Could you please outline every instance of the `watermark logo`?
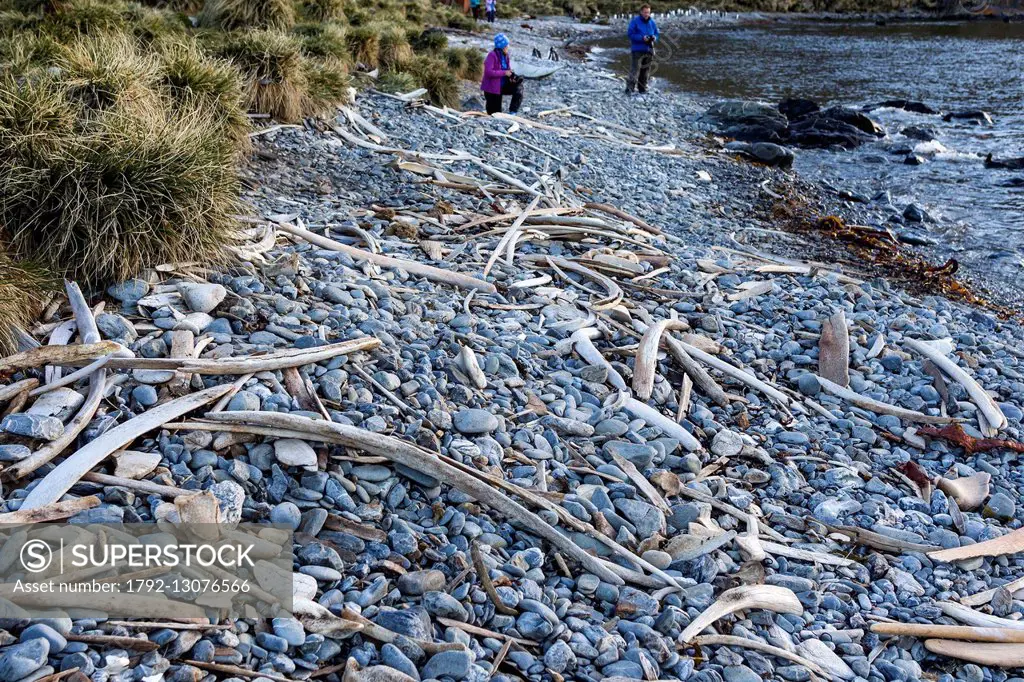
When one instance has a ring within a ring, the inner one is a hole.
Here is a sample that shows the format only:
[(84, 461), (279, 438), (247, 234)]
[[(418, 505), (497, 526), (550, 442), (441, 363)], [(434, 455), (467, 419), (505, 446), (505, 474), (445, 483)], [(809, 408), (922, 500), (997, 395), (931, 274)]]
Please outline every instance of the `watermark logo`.
[(21, 548), (20, 553), (20, 562), (22, 567), (30, 573), (40, 573), (46, 571), (52, 563), (53, 559), (53, 552), (48, 543), (43, 540), (36, 539), (27, 541)]
[(35, 524), (24, 526), (0, 526), (0, 611), (7, 617), (32, 617), (62, 609), (85, 610), (110, 617), (185, 618), (250, 618), (290, 616), (293, 602), (294, 533), (289, 526), (254, 524), (235, 525), (171, 523), (167, 520), (148, 524)]

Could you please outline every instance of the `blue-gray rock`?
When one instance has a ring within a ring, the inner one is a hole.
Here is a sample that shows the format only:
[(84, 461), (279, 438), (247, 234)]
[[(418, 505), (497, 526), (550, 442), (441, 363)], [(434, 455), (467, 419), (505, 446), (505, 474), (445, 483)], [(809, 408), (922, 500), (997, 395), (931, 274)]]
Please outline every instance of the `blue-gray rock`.
[(428, 592), (436, 592), (441, 590), (445, 587), (446, 579), (445, 574), (438, 570), (423, 570), (419, 571), (414, 571), (400, 576), (398, 580), (398, 588), (405, 596), (421, 596)]
[(497, 417), (484, 409), (474, 408), (476, 409), (464, 409), (455, 414), (453, 421), (455, 428), (460, 432), (466, 434), (480, 434), (494, 432), (499, 426), (499, 421)]
[(424, 594), (422, 600), (423, 605), (430, 614), (439, 617), (448, 618), (464, 622), (468, 620), (469, 614), (459, 601), (454, 597), (447, 593), (439, 591), (431, 591)]
[(809, 373), (801, 375), (797, 379), (797, 385), (798, 389), (801, 393), (810, 397), (817, 396), (821, 390), (821, 384), (816, 375)]
[(547, 668), (556, 673), (560, 674), (575, 668), (577, 664), (576, 656), (572, 650), (566, 642), (560, 640), (549, 646), (544, 655), (544, 663)]
[(640, 500), (621, 498), (614, 501), (615, 508), (636, 527), (639, 539), (643, 540), (664, 529), (665, 525), (665, 518), (661, 511), (654, 506)]
[(44, 637), (38, 637), (0, 650), (0, 682), (15, 682), (29, 675), (45, 665), (49, 654), (49, 641)]
[(289, 526), (293, 530), (297, 529), (301, 522), (301, 513), (299, 509), (293, 502), (286, 501), (277, 505), (271, 510), (270, 517), (271, 523)]
[(1010, 497), (1003, 493), (997, 492), (991, 496), (985, 505), (984, 510), (984, 516), (995, 518), (1002, 520), (1009, 520), (1015, 517), (1015, 503)]
[(138, 403), (144, 407), (150, 407), (156, 404), (158, 400), (158, 395), (156, 390), (152, 385), (141, 384), (132, 389), (132, 396)]
[(713, 437), (709, 448), (712, 454), (721, 457), (733, 457), (737, 455), (742, 451), (743, 445), (743, 441), (739, 434), (727, 429), (722, 429)]
[(294, 647), (301, 646), (305, 641), (306, 636), (302, 624), (295, 618), (274, 618), (272, 621), (272, 628), (275, 635), (284, 639), (289, 645)]
[(62, 652), (67, 645), (67, 641), (64, 636), (48, 625), (43, 623), (35, 623), (24, 630), (21, 634), (19, 640), (24, 643), (41, 637), (47, 640), (49, 647), (49, 653), (54, 654)]
[(603, 447), (605, 453), (609, 455), (617, 455), (633, 463), (638, 469), (642, 470), (649, 467), (657, 451), (651, 446), (633, 443), (626, 441), (613, 440), (605, 443)]
[(467, 650), (454, 650), (441, 652), (432, 656), (422, 670), (422, 679), (438, 679), (442, 677), (447, 677), (456, 680), (464, 680), (469, 674), (470, 668), (474, 661), (473, 654)]
[(0, 430), (12, 434), (40, 440), (53, 441), (64, 434), (64, 425), (61, 420), (51, 416), (43, 416), (21, 413), (8, 415), (0, 423)]
[(131, 279), (119, 284), (108, 287), (107, 292), (111, 297), (123, 303), (133, 304), (140, 299), (147, 295), (150, 291), (150, 287), (148, 283), (139, 279)]
[(393, 644), (387, 643), (381, 649), (381, 663), (399, 671), (409, 676), (418, 682), (420, 678), (419, 672), (414, 664), (398, 647)]

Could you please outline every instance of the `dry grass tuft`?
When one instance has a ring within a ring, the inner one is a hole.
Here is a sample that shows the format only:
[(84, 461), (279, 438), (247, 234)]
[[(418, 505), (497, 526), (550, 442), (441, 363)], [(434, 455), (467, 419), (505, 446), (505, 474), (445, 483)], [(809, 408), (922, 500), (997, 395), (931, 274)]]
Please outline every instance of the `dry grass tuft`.
[(149, 109), (155, 105), (155, 87), (158, 76), (157, 61), (151, 54), (144, 54), (137, 49), (131, 37), (123, 34), (115, 34), (107, 36), (82, 37), (60, 48), (52, 61), (60, 71), (62, 80), (67, 83), (69, 96), (81, 105), (87, 114), (91, 112), (101, 112), (117, 106), (136, 106)]
[(339, 105), (349, 103), (351, 79), (344, 64), (336, 60), (312, 60), (306, 59), (304, 63), (308, 88), (304, 113), (309, 116), (331, 116)]
[(66, 128), (68, 86), (51, 81), (19, 81), (7, 77), (0, 86), (0, 214), (0, 223), (12, 257), (19, 261), (36, 260), (53, 272), (89, 283), (120, 281), (158, 263), (189, 261), (216, 262), (224, 259), (224, 248), (234, 229), (233, 215), (239, 211), (235, 148), (216, 126), (211, 126), (209, 113), (200, 106), (181, 106), (172, 111), (158, 105), (151, 107), (113, 107), (79, 123), (78, 130)]
[(483, 69), (483, 57), (478, 49), (470, 47), (450, 48), (445, 51), (444, 56), (449, 68), (460, 78), (471, 80), (477, 80), (482, 77)]
[(199, 17), (200, 25), (209, 28), (217, 28), (225, 30), (250, 29), (265, 29), (288, 30), (292, 28), (295, 22), (294, 10), (290, 0), (207, 0)]
[(306, 19), (313, 22), (345, 21), (345, 4), (344, 0), (301, 0), (300, 8), (302, 16)]
[(311, 23), (297, 26), (294, 31), (301, 39), (301, 48), (304, 55), (321, 58), (333, 58), (347, 63), (350, 59), (345, 36), (345, 28), (335, 23)]
[(381, 34), (378, 26), (371, 25), (364, 26), (350, 27), (346, 33), (345, 38), (348, 50), (355, 62), (363, 64), (372, 69), (379, 67), (379, 61), (381, 41)]
[(410, 66), (410, 70), (415, 75), (421, 86), (427, 89), (431, 102), (438, 106), (457, 107), (459, 103), (459, 80), (451, 71), (446, 62), (432, 58), (420, 58)]
[(417, 33), (416, 37), (410, 41), (417, 52), (440, 52), (444, 50), (448, 47), (448, 40), (446, 35), (442, 30), (434, 28), (430, 28)]
[(251, 150), (250, 134), (252, 128), (243, 108), (244, 97), (239, 72), (231, 63), (206, 56), (194, 41), (181, 41), (162, 46), (159, 71), (159, 85), (169, 96), (174, 110), (196, 106), (208, 112), (212, 123), (220, 126), (226, 136), (236, 144), (242, 153)]
[(414, 55), (404, 30), (396, 26), (389, 26), (381, 28), (377, 63), (382, 70), (392, 70), (413, 60)]
[(55, 290), (59, 284), (59, 280), (39, 265), (24, 263), (17, 263), (0, 250), (0, 354), (6, 355), (15, 351), (14, 327), (27, 328), (34, 318), (40, 311), (40, 307), (48, 292)]
[(419, 87), (416, 76), (404, 71), (394, 71), (383, 74), (378, 80), (375, 87), (382, 92), (397, 94), (410, 92)]
[(300, 120), (303, 114), (308, 85), (301, 52), (301, 43), (296, 37), (273, 31), (246, 31), (216, 37), (219, 44), (214, 48), (219, 57), (228, 59), (241, 71), (246, 105), (249, 109), (259, 113), (266, 113), (282, 121), (291, 122)]

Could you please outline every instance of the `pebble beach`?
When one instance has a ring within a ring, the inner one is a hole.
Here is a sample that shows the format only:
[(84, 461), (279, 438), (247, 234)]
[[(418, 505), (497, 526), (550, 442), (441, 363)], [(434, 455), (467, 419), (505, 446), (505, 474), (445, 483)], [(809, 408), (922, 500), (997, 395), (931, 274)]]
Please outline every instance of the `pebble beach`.
[[(873, 273), (819, 260), (829, 245), (800, 246), (770, 221), (766, 209), (781, 186), (814, 189), (787, 171), (755, 165), (724, 148), (700, 119), (708, 105), (662, 87), (639, 99), (623, 96), (623, 81), (594, 61), (575, 59), (564, 50), (604, 32), (560, 21), (498, 22), (527, 65), (561, 67), (546, 78), (528, 80), (521, 118), (475, 116), (367, 90), (331, 123), (270, 127), (254, 134), (255, 153), (243, 172), (250, 213), (237, 264), (228, 268), (163, 267), (89, 297), (99, 335), (141, 359), (172, 358), (187, 335), (198, 358), (222, 361), (304, 352), (362, 339), (365, 347), (301, 366), (235, 374), (111, 368), (101, 405), (80, 436), (82, 445), (180, 395), (225, 386), (221, 411), (201, 405), (192, 416), (208, 428), (157, 427), (130, 445), (139, 458), (103, 462), (92, 471), (125, 478), (116, 485), (79, 479), (69, 494), (100, 498), (71, 523), (149, 521), (166, 516), (169, 492), (151, 493), (141, 482), (216, 495), (221, 520), (284, 524), (296, 532), (296, 607), (294, 615), (229, 621), (214, 629), (138, 628), (97, 618), (6, 619), (0, 639), (0, 680), (342, 680), (346, 682), (682, 680), (740, 682), (787, 680), (1002, 682), (1020, 678), (1020, 644), (893, 630), (886, 626), (965, 626), (1011, 633), (1024, 629), (1021, 511), (1024, 328), (989, 310), (903, 288)], [(90, 391), (87, 380), (56, 390), (3, 418), (2, 461), (13, 467), (62, 434)], [(5, 488), (5, 512), (16, 512), (54, 468), (51, 461)], [(426, 276), (364, 257), (367, 252), (452, 273)], [(263, 422), (309, 438), (216, 429)], [(34, 330), (42, 341), (63, 321), (54, 317)], [(484, 46), (489, 37), (460, 35), (451, 40)], [(11, 382), (42, 376), (34, 369), (12, 372)], [(1009, 540), (974, 557), (971, 546)], [(465, 111), (480, 95), (467, 84)]]

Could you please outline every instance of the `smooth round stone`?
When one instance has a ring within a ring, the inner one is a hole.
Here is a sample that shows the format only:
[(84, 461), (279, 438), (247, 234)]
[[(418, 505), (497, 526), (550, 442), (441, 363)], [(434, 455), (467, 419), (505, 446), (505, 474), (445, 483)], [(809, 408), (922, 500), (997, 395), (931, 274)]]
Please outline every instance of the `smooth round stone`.
[(132, 392), (133, 398), (141, 405), (145, 407), (149, 407), (156, 404), (158, 400), (158, 396), (157, 392), (153, 386), (142, 384), (134, 388)]
[(668, 553), (658, 550), (649, 550), (642, 553), (642, 558), (657, 568), (662, 570), (667, 569), (672, 562), (672, 557)]
[(582, 574), (577, 580), (577, 588), (581, 593), (591, 595), (596, 591), (600, 584), (600, 578), (592, 574)]
[(316, 579), (323, 582), (331, 582), (340, 581), (343, 577), (339, 571), (329, 567), (319, 566), (310, 566), (301, 566), (299, 571)]
[(270, 517), (271, 522), (275, 524), (279, 524), (287, 526), (294, 530), (298, 528), (301, 522), (301, 512), (295, 503), (286, 501), (277, 505), (271, 510)]
[(720, 457), (732, 457), (737, 455), (742, 451), (743, 445), (743, 441), (739, 434), (727, 429), (722, 429), (714, 436), (710, 445), (710, 449), (713, 454)]
[(408, 573), (399, 577), (398, 582), (398, 588), (405, 596), (421, 596), (428, 592), (439, 591), (443, 589), (446, 582), (445, 574), (438, 570), (423, 570)]
[(453, 424), (458, 431), (465, 434), (480, 434), (494, 432), (499, 426), (499, 421), (497, 417), (486, 410), (482, 409), (464, 409), (456, 413), (453, 419)]

